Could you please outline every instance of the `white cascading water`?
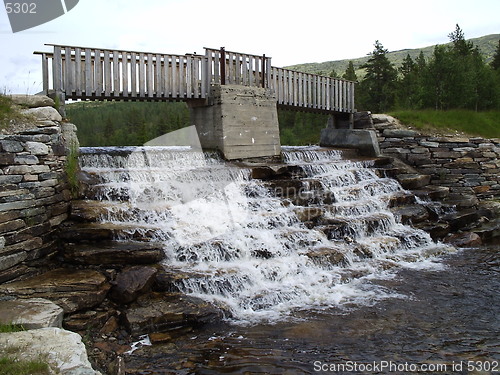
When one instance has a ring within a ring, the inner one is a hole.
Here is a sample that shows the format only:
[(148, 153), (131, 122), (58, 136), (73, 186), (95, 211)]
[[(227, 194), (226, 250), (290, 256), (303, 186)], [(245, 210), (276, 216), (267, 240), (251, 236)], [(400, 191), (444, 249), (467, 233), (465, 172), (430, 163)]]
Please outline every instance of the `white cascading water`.
[(184, 292), (223, 306), (230, 310), (234, 319), (243, 322), (280, 320), (298, 310), (326, 308), (351, 303), (369, 304), (394, 294), (370, 281), (391, 276), (393, 267), (423, 267), (436, 266), (435, 255), (450, 249), (433, 242), (427, 233), (402, 224), (389, 210), (389, 198), (404, 191), (394, 179), (378, 177), (368, 162), (343, 160), (341, 151), (320, 149), (315, 147), (283, 147), (284, 163), (300, 166), (305, 176), (302, 181), (307, 188), (299, 192), (299, 197), (322, 210), (322, 222), (311, 229), (298, 219), (296, 201), (272, 196), (268, 183), (251, 178), (251, 170), (221, 160), (214, 154), (196, 152), (184, 147), (144, 147), (124, 149), (110, 149), (82, 148), (80, 160), (83, 171), (98, 176), (99, 183), (92, 188), (98, 200), (117, 202), (101, 220), (136, 228), (153, 241), (162, 242), (166, 254), (165, 267), (184, 276), (177, 279), (177, 287)]

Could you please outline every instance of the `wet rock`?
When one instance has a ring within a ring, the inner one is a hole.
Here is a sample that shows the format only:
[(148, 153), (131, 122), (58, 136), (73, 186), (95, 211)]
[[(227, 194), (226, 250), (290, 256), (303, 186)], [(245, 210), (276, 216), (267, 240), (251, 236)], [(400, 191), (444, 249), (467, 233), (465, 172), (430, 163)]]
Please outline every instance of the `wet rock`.
[(137, 335), (155, 332), (166, 332), (170, 330), (182, 327), (194, 327), (212, 322), (219, 321), (223, 315), (221, 310), (206, 302), (198, 298), (185, 296), (180, 294), (172, 293), (158, 293), (140, 299), (132, 306), (127, 309), (124, 313), (124, 320), (132, 335)]
[(478, 234), (471, 232), (467, 232), (463, 233), (460, 233), (452, 235), (448, 238), (447, 237), (446, 242), (451, 244), (457, 247), (475, 247), (481, 245), (482, 243), (480, 236)]
[(158, 271), (155, 267), (150, 267), (134, 266), (136, 267), (131, 267), (124, 270), (118, 274), (110, 291), (109, 297), (116, 302), (122, 304), (127, 304), (133, 302), (141, 295), (149, 291), (155, 279), (155, 276)]
[(429, 234), (433, 240), (436, 240), (441, 239), (447, 236), (450, 232), (450, 225), (447, 223), (433, 223), (423, 222), (425, 223), (420, 223), (416, 225), (417, 228), (423, 230)]
[(345, 254), (339, 250), (334, 248), (322, 247), (323, 248), (314, 249), (304, 254), (315, 263), (318, 264), (323, 264), (327, 263), (333, 265), (342, 265), (347, 264), (347, 260)]
[(49, 300), (40, 298), (34, 298), (30, 299), (24, 299), (9, 300), (0, 302), (0, 323), (7, 324), (15, 324), (22, 325), (26, 329), (36, 329), (50, 327), (62, 327), (63, 315), (63, 309)]
[(130, 224), (98, 223), (83, 223), (79, 224), (71, 223), (61, 225), (59, 237), (68, 242), (108, 241), (117, 238), (132, 238), (145, 241), (154, 236), (155, 231), (150, 228), (142, 228), (138, 225)]
[(272, 179), (280, 179), (298, 177), (304, 177), (305, 175), (303, 169), (299, 166), (283, 164), (277, 165), (266, 165), (254, 167), (252, 169), (252, 178), (265, 180)]
[(65, 245), (65, 249), (63, 255), (65, 261), (72, 263), (92, 265), (121, 265), (126, 264), (130, 265), (151, 264), (157, 263), (164, 259), (165, 255), (161, 245), (160, 244), (145, 242), (117, 242), (109, 241), (104, 243), (94, 244), (69, 244)]
[(403, 174), (401, 175), (397, 175), (396, 178), (400, 183), (404, 189), (410, 189), (408, 190), (418, 189), (428, 185), (430, 181), (431, 175), (411, 174)]
[(294, 209), (294, 211), (300, 221), (305, 222), (309, 221), (313, 221), (317, 219), (323, 215), (325, 210), (323, 208), (317, 207), (298, 207)]
[(479, 214), (477, 210), (473, 209), (463, 210), (458, 212), (446, 215), (443, 218), (443, 220), (449, 222), (451, 231), (456, 232), (462, 229), (467, 227), (476, 222), (479, 218)]
[(114, 312), (113, 310), (102, 312), (103, 311), (86, 310), (88, 311), (80, 312), (68, 315), (64, 318), (63, 325), (64, 328), (72, 331), (79, 332), (87, 332), (90, 330), (94, 330), (99, 327), (103, 326), (104, 324)]
[(70, 218), (77, 221), (86, 221), (95, 222), (109, 214), (110, 211), (116, 212), (118, 209), (124, 216), (127, 212), (130, 213), (131, 208), (129, 204), (125, 203), (109, 202), (90, 200), (73, 200), (71, 204)]
[(425, 207), (418, 205), (409, 205), (411, 206), (406, 206), (394, 208), (390, 209), (395, 215), (401, 219), (402, 223), (406, 224), (411, 223), (418, 223), (427, 220), (429, 217), (429, 213)]
[(7, 284), (0, 285), (0, 295), (11, 296), (16, 296), (19, 298), (46, 298), (63, 308), (65, 313), (69, 313), (80, 310), (93, 307), (100, 304), (105, 298), (110, 286), (103, 274), (94, 270), (57, 269), (28, 279)]
[(422, 199), (429, 199), (434, 201), (443, 199), (447, 197), (450, 193), (450, 189), (449, 187), (439, 186), (433, 186), (429, 185), (419, 190), (413, 190), (412, 192), (417, 196)]

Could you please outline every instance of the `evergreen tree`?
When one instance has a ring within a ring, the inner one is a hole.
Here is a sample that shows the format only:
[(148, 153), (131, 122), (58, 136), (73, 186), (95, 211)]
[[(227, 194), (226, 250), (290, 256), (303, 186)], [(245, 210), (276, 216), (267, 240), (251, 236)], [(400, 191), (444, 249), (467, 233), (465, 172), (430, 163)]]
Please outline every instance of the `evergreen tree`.
[(342, 77), (343, 79), (355, 82), (359, 81), (358, 80), (353, 63), (352, 61), (349, 61), (348, 66), (345, 71)]
[(499, 39), (497, 48), (493, 57), (493, 59), (490, 64), (490, 65), (495, 71), (500, 72), (500, 41)]
[(395, 91), (397, 75), (397, 71), (389, 60), (386, 55), (388, 51), (384, 49), (381, 43), (377, 40), (374, 45), (375, 48), (371, 55), (370, 59), (362, 67), (366, 69), (366, 74), (360, 86), (361, 104), (364, 109), (379, 112), (385, 112), (393, 107), (395, 100)]
[(340, 78), (340, 77), (334, 68), (332, 68), (331, 73), (330, 71), (329, 77), (334, 78)]

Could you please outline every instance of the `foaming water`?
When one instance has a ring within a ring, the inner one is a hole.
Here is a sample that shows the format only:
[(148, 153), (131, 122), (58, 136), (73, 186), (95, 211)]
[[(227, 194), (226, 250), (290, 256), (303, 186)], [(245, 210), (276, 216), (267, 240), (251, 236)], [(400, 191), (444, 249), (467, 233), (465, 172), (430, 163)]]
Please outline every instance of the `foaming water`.
[[(378, 177), (371, 167), (372, 161), (344, 161), (342, 151), (321, 149), (313, 147), (285, 147), (283, 153), (284, 164), (298, 166), (301, 176), (291, 178), (300, 181), (298, 190), (281, 197), (269, 182), (251, 178), (251, 169), (224, 162), (215, 154), (196, 152), (184, 147), (140, 147), (103, 149), (81, 148), (81, 168), (96, 180), (91, 193), (97, 199), (116, 203), (101, 220), (127, 226), (134, 225), (150, 240), (163, 243), (166, 256), (165, 267), (186, 276), (178, 278), (176, 286), (183, 292), (225, 307), (237, 322), (277, 321), (294, 315), (299, 310), (321, 309), (353, 303), (371, 305), (382, 298), (402, 296), (371, 281), (391, 278), (394, 270), (402, 267), (421, 268), (440, 268), (435, 256), (451, 249), (433, 242), (427, 233), (402, 224), (389, 209), (389, 198), (404, 191), (395, 180)], [(319, 213), (315, 223), (299, 218), (309, 209), (316, 209)]]

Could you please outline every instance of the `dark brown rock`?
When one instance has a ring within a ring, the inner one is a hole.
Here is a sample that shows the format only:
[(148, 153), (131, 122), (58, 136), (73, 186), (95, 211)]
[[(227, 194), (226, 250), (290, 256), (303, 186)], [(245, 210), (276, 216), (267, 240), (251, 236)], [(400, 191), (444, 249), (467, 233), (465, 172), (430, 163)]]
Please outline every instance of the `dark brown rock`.
[(164, 252), (160, 244), (144, 242), (118, 242), (110, 241), (105, 243), (93, 244), (84, 243), (76, 244), (66, 244), (63, 256), (65, 261), (72, 263), (94, 265), (121, 265), (125, 264), (129, 265), (152, 264), (157, 263), (164, 259)]
[(69, 313), (84, 309), (91, 308), (100, 304), (105, 298), (110, 286), (103, 274), (94, 270), (57, 269), (28, 279), (7, 284), (0, 285), (0, 295), (15, 296), (19, 298), (47, 298), (63, 308), (65, 313)]
[(88, 221), (93, 222), (97, 221), (101, 218), (106, 216), (111, 210), (119, 210), (122, 215), (127, 212), (130, 212), (131, 207), (125, 203), (109, 202), (90, 200), (73, 200), (71, 204), (70, 218), (77, 221)]
[(458, 247), (475, 247), (481, 245), (482, 243), (480, 236), (478, 234), (471, 232), (466, 232), (464, 233), (460, 233), (452, 235), (448, 238), (447, 237), (446, 242), (450, 243), (455, 246)]
[(124, 320), (132, 335), (137, 335), (155, 332), (163, 332), (182, 327), (194, 327), (220, 320), (223, 315), (221, 310), (206, 302), (198, 298), (186, 296), (174, 293), (159, 293), (161, 294), (149, 295), (145, 298), (141, 298), (132, 306), (124, 312)]
[(108, 296), (116, 302), (122, 304), (127, 304), (133, 302), (141, 295), (149, 291), (155, 279), (155, 276), (158, 271), (155, 267), (134, 266), (136, 267), (131, 267), (124, 270), (118, 274)]

